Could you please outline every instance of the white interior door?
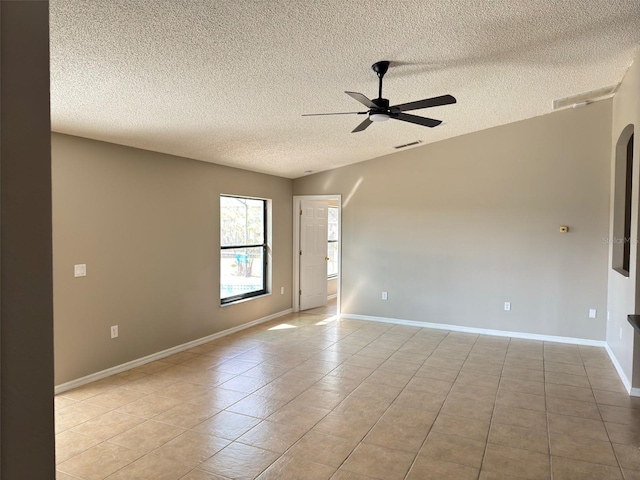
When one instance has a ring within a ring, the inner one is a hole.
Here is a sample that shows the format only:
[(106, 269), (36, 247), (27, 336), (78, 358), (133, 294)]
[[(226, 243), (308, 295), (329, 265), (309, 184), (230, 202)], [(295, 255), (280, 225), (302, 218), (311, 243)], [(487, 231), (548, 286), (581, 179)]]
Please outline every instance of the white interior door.
[(327, 301), (327, 243), (328, 239), (327, 218), (328, 202), (320, 200), (301, 200), (300, 234), (300, 311), (326, 305)]

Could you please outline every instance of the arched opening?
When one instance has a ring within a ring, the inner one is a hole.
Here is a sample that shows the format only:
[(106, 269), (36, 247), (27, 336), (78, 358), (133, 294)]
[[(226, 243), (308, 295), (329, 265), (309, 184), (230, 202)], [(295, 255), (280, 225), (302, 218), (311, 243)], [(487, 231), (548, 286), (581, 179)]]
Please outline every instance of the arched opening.
[(616, 145), (615, 173), (614, 213), (613, 245), (612, 268), (628, 278), (630, 272), (631, 256), (632, 183), (633, 171), (634, 125), (628, 125), (622, 132)]

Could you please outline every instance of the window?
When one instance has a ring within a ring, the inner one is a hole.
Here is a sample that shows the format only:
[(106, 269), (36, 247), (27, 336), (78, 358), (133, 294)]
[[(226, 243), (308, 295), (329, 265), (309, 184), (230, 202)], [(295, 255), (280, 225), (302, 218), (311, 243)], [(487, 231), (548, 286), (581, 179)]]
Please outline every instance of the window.
[(327, 274), (329, 278), (336, 277), (338, 273), (338, 268), (339, 258), (338, 251), (339, 253), (338, 243), (339, 237), (338, 208), (330, 206), (328, 208), (328, 219), (327, 223), (328, 229), (328, 257)]
[(220, 200), (221, 251), (220, 264), (220, 292), (221, 304), (227, 304), (235, 301), (260, 295), (267, 293), (266, 285), (267, 275), (267, 201), (262, 199), (235, 197), (222, 195)]

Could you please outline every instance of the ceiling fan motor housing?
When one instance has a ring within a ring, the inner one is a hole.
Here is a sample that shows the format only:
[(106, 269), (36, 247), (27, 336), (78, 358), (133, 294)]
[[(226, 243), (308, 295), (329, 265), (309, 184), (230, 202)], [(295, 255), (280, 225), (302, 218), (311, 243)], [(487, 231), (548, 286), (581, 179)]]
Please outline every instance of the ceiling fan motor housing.
[(378, 108), (371, 108), (368, 113), (369, 115), (369, 120), (377, 122), (381, 121), (385, 121), (389, 119), (391, 115), (389, 109), (389, 100), (382, 98), (378, 98), (370, 101)]
[(371, 101), (377, 108), (369, 109), (369, 119), (373, 122), (383, 122), (390, 119), (391, 113), (389, 110), (389, 101), (385, 98), (375, 98)]
[[(389, 101), (388, 99), (380, 98), (376, 98), (378, 99), (374, 99), (370, 100), (377, 106), (380, 111), (387, 112), (389, 109)], [(376, 109), (372, 109), (372, 111), (374, 110), (378, 110)]]

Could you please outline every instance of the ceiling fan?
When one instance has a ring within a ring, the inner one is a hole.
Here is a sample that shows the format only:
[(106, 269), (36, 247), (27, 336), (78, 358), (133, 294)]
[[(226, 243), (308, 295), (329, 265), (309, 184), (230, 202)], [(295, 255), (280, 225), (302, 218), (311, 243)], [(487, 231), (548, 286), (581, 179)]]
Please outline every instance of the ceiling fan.
[(371, 100), (361, 93), (346, 91), (344, 92), (370, 109), (369, 110), (360, 112), (346, 112), (330, 113), (304, 114), (301, 116), (335, 115), (353, 114), (362, 115), (366, 114), (369, 116), (353, 130), (352, 133), (363, 131), (373, 122), (385, 121), (391, 119), (403, 121), (433, 128), (443, 121), (409, 114), (403, 112), (414, 110), (457, 103), (456, 100), (452, 95), (444, 95), (427, 99), (391, 106), (389, 106), (389, 100), (382, 97), (382, 81), (390, 65), (390, 61), (380, 61), (373, 64), (371, 68), (377, 75), (379, 79), (379, 83), (378, 98)]

